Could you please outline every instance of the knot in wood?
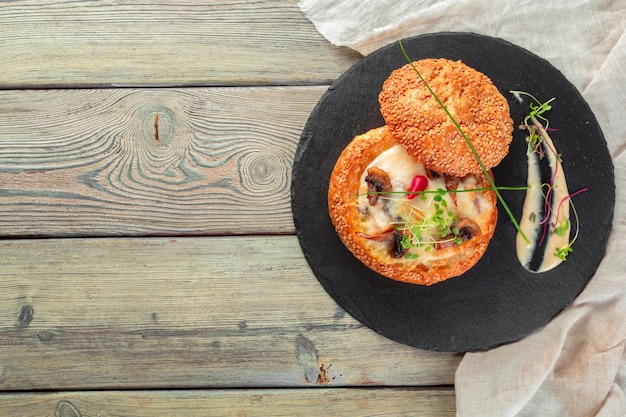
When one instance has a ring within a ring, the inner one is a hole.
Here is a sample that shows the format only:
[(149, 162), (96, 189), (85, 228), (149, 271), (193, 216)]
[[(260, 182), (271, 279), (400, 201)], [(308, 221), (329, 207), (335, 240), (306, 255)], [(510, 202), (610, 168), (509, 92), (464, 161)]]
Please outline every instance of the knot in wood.
[(289, 160), (279, 153), (265, 152), (245, 153), (239, 160), (239, 167), (242, 177), (242, 184), (249, 193), (256, 194), (274, 194), (287, 188), (289, 180), (288, 177)]
[(55, 417), (81, 417), (80, 411), (75, 407), (73, 403), (67, 400), (60, 400), (57, 404), (55, 411)]
[(19, 330), (25, 328), (29, 325), (33, 318), (34, 310), (31, 304), (25, 303), (21, 308), (17, 320), (16, 326)]
[(138, 117), (140, 131), (136, 133), (139, 140), (144, 140), (146, 144), (150, 146), (165, 147), (169, 145), (174, 138), (178, 119), (175, 112), (168, 108), (161, 105), (150, 105), (142, 107), (138, 111)]

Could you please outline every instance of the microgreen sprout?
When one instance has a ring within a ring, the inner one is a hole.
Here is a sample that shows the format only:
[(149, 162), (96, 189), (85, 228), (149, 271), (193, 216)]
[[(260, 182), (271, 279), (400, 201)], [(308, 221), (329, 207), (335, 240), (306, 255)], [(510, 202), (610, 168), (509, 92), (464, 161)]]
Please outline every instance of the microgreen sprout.
[[(572, 203), (572, 207), (575, 219), (576, 225), (576, 231), (574, 237), (570, 240), (566, 246), (562, 248), (556, 247), (554, 255), (560, 260), (565, 261), (567, 257), (567, 255), (573, 251), (572, 246), (577, 239), (579, 234), (579, 220), (577, 212), (574, 205)], [(558, 234), (561, 233), (560, 227), (565, 227), (565, 228), (569, 227), (569, 218), (563, 225), (555, 228), (553, 232)]]
[[(571, 207), (573, 212), (576, 225), (576, 229), (574, 237), (569, 241), (567, 245), (563, 248), (556, 247), (554, 255), (561, 260), (564, 261), (566, 260), (568, 254), (573, 251), (572, 247), (574, 243), (577, 239), (579, 235), (579, 218), (575, 207), (571, 199), (575, 196), (583, 192), (587, 191), (587, 188), (584, 188), (572, 194), (571, 194), (565, 198), (560, 202), (557, 210), (557, 214), (556, 218), (558, 219), (559, 217), (561, 206), (565, 200), (570, 200)], [(570, 226), (570, 222), (568, 218), (567, 220), (560, 225), (557, 224), (553, 225), (553, 229), (552, 232), (561, 236), (565, 235), (564, 234)]]
[[(552, 109), (551, 102), (555, 100), (555, 97), (545, 102), (541, 102), (535, 97), (533, 95), (523, 91), (512, 90), (511, 93), (517, 95), (524, 95), (529, 97), (534, 101), (529, 104), (530, 111), (524, 119), (523, 123), (520, 127), (528, 130), (527, 140), (529, 149), (537, 153), (542, 160), (545, 155), (545, 151), (543, 148), (543, 136), (540, 129), (549, 130), (549, 120), (542, 115)], [(543, 123), (541, 127), (537, 125), (540, 124)]]
[(490, 184), (501, 204), (515, 227), (526, 243), (530, 245), (530, 241), (526, 236), (520, 227), (515, 217), (508, 206), (506, 202), (498, 190), (492, 178), (473, 145), (459, 124), (455, 119), (447, 108), (432, 89), (428, 83), (423, 77), (413, 63), (413, 61), (409, 56), (400, 39), (399, 44), (405, 58), (411, 66), (430, 93), (440, 106), (446, 113), (457, 130), (461, 135), (470, 149), (473, 155)]
[[(450, 240), (457, 244), (463, 243), (459, 236), (459, 229), (454, 226), (458, 220), (454, 211), (449, 209), (447, 201), (444, 197), (447, 191), (439, 188), (431, 198), (434, 211), (428, 215), (423, 211), (408, 202), (408, 208), (401, 216), (400, 221), (394, 223), (395, 229), (402, 234), (402, 239), (400, 243), (403, 249), (416, 249), (421, 248), (426, 252), (430, 251), (436, 242), (441, 243)], [(412, 254), (411, 258), (415, 258), (418, 254)]]

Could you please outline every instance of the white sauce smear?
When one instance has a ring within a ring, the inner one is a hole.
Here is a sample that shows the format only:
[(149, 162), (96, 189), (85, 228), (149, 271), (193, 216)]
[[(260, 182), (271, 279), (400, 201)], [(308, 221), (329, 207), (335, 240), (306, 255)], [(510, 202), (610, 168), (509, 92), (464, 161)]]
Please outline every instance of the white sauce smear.
[[(561, 249), (569, 245), (570, 231), (571, 227), (568, 226), (563, 234), (552, 233), (554, 227), (563, 226), (569, 219), (569, 194), (563, 169), (558, 155), (551, 139), (543, 127), (533, 119), (543, 138), (543, 145), (546, 150), (552, 177), (551, 200), (551, 207), (546, 206), (545, 188), (542, 190), (538, 155), (530, 146), (527, 152), (528, 164), (527, 185), (530, 187), (525, 198), (520, 224), (520, 228), (529, 241), (528, 243), (519, 232), (516, 241), (517, 256), (522, 265), (531, 272), (543, 272), (551, 270), (563, 261), (555, 255), (557, 248)], [(541, 241), (543, 246), (543, 259), (539, 266), (531, 269), (531, 262)], [(543, 222), (547, 222), (545, 234)], [(545, 219), (546, 214), (549, 214), (549, 219)]]

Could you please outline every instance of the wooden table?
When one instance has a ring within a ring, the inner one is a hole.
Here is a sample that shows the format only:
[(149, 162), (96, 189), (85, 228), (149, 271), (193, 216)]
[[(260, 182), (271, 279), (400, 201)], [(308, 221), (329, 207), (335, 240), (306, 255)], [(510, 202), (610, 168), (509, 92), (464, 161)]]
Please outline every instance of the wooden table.
[(319, 98), (335, 78), (361, 58), (354, 51), (330, 45), (301, 13), (296, 0), (220, 2), (216, 1), (16, 1), (0, 3), (0, 390), (0, 415), (22, 416), (393, 415), (454, 416), (454, 373), (462, 355), (423, 351), (392, 342), (367, 329), (339, 308), (321, 287), (303, 257), (295, 232), (290, 207), (291, 166), (302, 128)]

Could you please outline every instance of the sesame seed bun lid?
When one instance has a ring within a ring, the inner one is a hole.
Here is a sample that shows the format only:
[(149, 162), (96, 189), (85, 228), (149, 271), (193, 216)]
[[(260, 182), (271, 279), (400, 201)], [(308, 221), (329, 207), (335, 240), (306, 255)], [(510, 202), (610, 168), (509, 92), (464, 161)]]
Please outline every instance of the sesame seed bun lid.
[[(483, 172), (471, 149), (450, 116), (457, 122), (487, 169), (497, 166), (508, 153), (513, 131), (513, 123), (507, 101), (487, 76), (461, 62), (442, 58), (419, 60), (393, 71), (383, 85), (379, 98), (381, 112), (386, 123), (390, 126), (397, 141), (405, 146), (410, 154), (433, 170), (459, 177)], [(450, 114), (445, 111), (415, 70), (419, 72)]]

